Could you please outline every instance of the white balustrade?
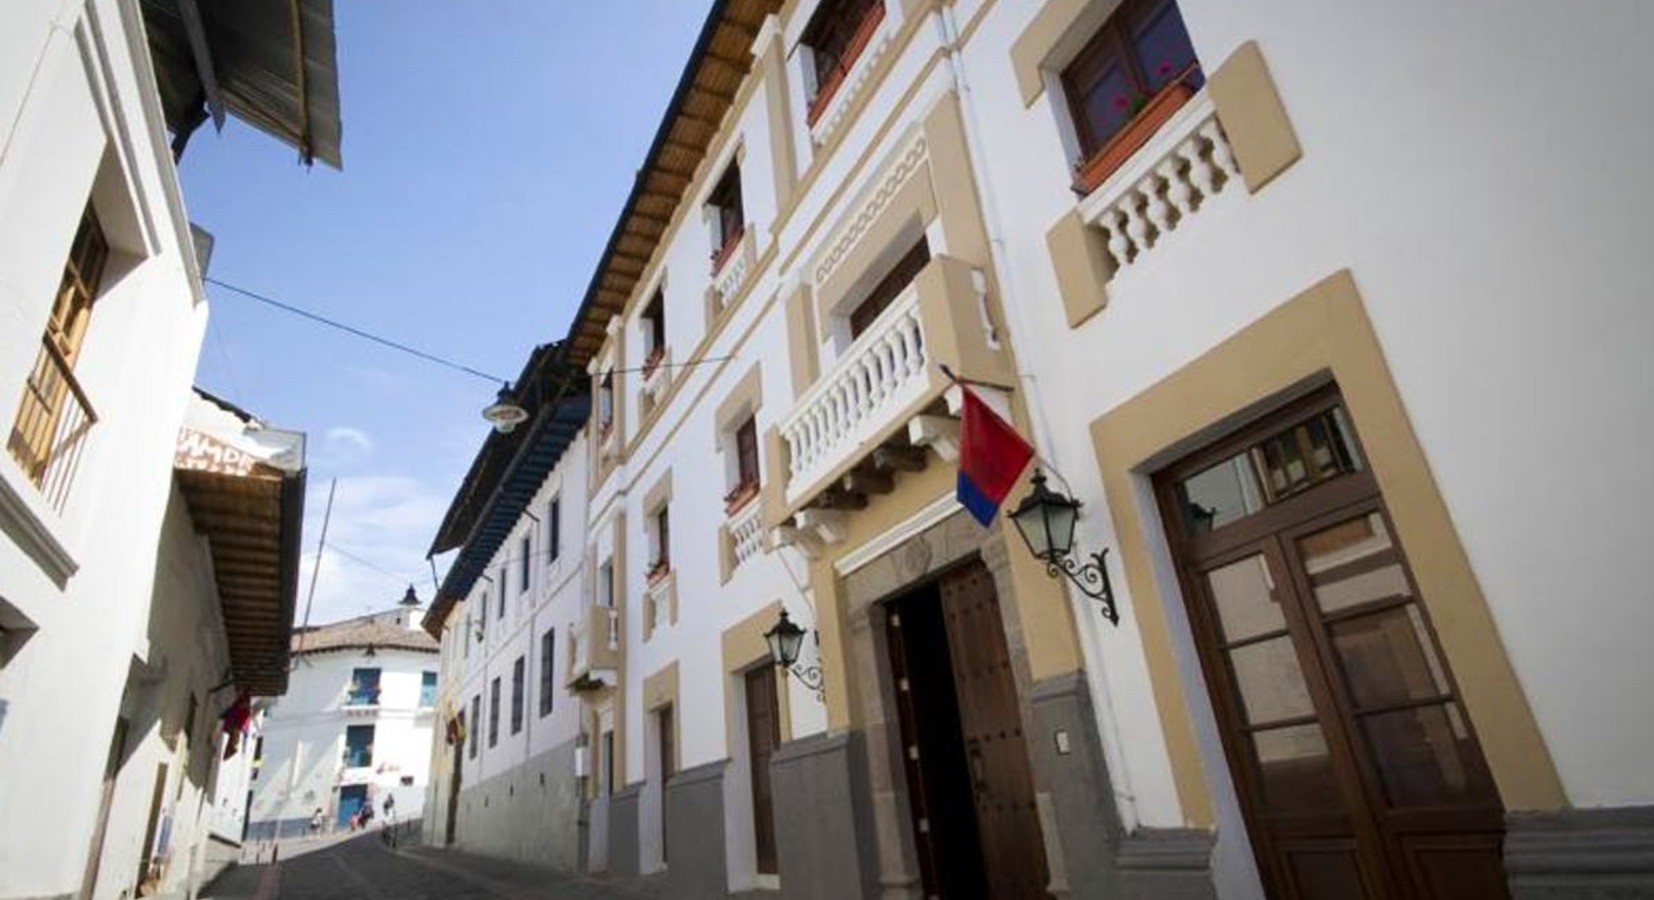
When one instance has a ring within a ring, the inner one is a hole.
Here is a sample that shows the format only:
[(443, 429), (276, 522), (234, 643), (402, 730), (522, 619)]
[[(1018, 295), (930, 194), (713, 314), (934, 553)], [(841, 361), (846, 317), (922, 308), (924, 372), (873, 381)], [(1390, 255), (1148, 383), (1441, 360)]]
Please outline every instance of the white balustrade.
[(759, 512), (760, 503), (754, 500), (737, 513), (728, 526), (732, 541), (734, 562), (737, 567), (763, 552), (762, 524)]
[(751, 263), (748, 244), (752, 239), (750, 233), (741, 237), (741, 245), (735, 248), (723, 265), (713, 276), (713, 289), (716, 300), (717, 311), (721, 312), (730, 304), (745, 282)]
[(1239, 172), (1208, 93), (1203, 88), (1172, 116), (1156, 134), (1080, 204), (1081, 217), (1108, 233), (1107, 245), (1117, 273), (1139, 261), (1150, 249), (1239, 180)]
[(894, 413), (920, 397), (928, 385), (926, 371), (927, 355), (921, 326), (917, 285), (910, 285), (864, 333), (851, 344), (832, 369), (802, 397), (780, 429), (790, 451), (788, 499), (842, 461), (886, 423)]

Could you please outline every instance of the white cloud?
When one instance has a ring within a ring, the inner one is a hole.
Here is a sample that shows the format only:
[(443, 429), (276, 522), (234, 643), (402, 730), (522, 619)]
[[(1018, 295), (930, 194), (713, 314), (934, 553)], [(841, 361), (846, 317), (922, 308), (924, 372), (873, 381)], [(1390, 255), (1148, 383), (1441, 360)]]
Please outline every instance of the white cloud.
[[(394, 607), (411, 581), (422, 600), (429, 603), (433, 590), (425, 553), (447, 507), (447, 497), (415, 478), (393, 475), (339, 478), (319, 569), (310, 624), (318, 624)], [(329, 487), (327, 482), (313, 481), (307, 496), (303, 556), (294, 622), (303, 619), (326, 507)]]
[(361, 429), (345, 426), (335, 426), (328, 429), (323, 433), (319, 448), (310, 454), (309, 465), (313, 468), (335, 469), (352, 467), (368, 460), (374, 454), (375, 444), (370, 435)]

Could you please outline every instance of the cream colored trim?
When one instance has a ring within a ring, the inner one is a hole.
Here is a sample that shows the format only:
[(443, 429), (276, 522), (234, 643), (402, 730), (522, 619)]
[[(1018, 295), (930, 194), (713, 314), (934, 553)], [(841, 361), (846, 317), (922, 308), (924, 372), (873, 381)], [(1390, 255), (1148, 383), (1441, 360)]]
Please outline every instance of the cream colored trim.
[(785, 300), (785, 311), (792, 393), (794, 399), (802, 395), (819, 377), (819, 340), (811, 311), (813, 302), (808, 285), (800, 284)]
[(1301, 157), (1302, 150), (1257, 42), (1247, 40), (1208, 78), (1209, 92), (1233, 154), (1249, 192), (1256, 193)]
[(1045, 71), (1063, 68), (1117, 8), (1121, 0), (1048, 0), (1013, 43), (1010, 52), (1011, 64), (1024, 105), (1031, 106), (1045, 90)]
[(921, 533), (960, 509), (954, 493), (945, 493), (921, 508), (911, 516), (887, 531), (873, 538), (833, 562), (833, 570), (841, 577), (850, 574), (914, 536)]
[(729, 435), (750, 415), (754, 415), (762, 405), (761, 363), (754, 361), (744, 376), (729, 391), (716, 409), (714, 420), (720, 448), (724, 435)]
[(772, 170), (777, 209), (785, 206), (797, 181), (796, 155), (790, 97), (787, 80), (786, 49), (779, 29), (772, 27), (770, 40), (757, 67), (761, 71), (765, 87), (766, 110), (769, 124)]
[(679, 692), (679, 665), (677, 660), (673, 660), (642, 680), (642, 710), (646, 713), (653, 713), (663, 706), (669, 704), (675, 705)]
[(672, 469), (668, 468), (658, 477), (653, 485), (645, 494), (641, 508), (642, 513), (647, 516), (652, 515), (664, 505), (671, 501), (673, 493)]
[(1193, 448), (1215, 425), (1329, 373), (1340, 388), (1416, 579), (1507, 810), (1551, 810), (1566, 803), (1561, 784), (1429, 467), (1410, 424), (1351, 275), (1341, 271), (1316, 284), (1146, 390), (1092, 422), (1091, 432), (1132, 601), (1123, 614), (1136, 619), (1150, 671), (1153, 691), (1185, 817), (1196, 827), (1211, 827), (1215, 820), (1165, 611), (1179, 597), (1161, 597), (1154, 557), (1164, 554), (1164, 537), (1153, 530), (1158, 511), (1135, 508), (1132, 498), (1146, 496), (1136, 489), (1149, 468), (1172, 454)]
[(1087, 226), (1077, 210), (1069, 210), (1047, 232), (1046, 238), (1069, 328), (1075, 328), (1106, 308), (1108, 297), (1106, 285), (1114, 273), (1112, 258), (1108, 250), (1106, 236), (1101, 230)]
[[(845, 278), (834, 278), (843, 270), (852, 282), (864, 274), (871, 255), (876, 255), (884, 241), (865, 241), (876, 226), (886, 224), (886, 210), (892, 210), (891, 218), (900, 219), (928, 206), (928, 214), (921, 213), (922, 224), (934, 217), (934, 197), (926, 161), (927, 149), (921, 131), (915, 126), (902, 139), (900, 146), (890, 152), (885, 163), (847, 206), (830, 238), (820, 243), (823, 249), (809, 268), (822, 310), (833, 307), (847, 286)], [(864, 242), (874, 245), (872, 254), (855, 252)]]
[(721, 659), (725, 673), (735, 674), (746, 670), (759, 663), (770, 663), (769, 648), (763, 636), (776, 622), (783, 608), (782, 603), (777, 599), (725, 629), (721, 634)]

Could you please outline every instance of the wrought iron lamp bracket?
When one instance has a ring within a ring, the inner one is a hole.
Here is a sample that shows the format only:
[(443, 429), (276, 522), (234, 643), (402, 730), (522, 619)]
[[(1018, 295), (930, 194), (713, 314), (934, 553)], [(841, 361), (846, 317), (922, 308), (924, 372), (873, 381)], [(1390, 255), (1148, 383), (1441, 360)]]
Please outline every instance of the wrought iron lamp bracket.
[(1055, 578), (1059, 574), (1065, 576), (1086, 596), (1099, 602), (1102, 615), (1115, 625), (1119, 625), (1119, 616), (1106, 565), (1106, 557), (1109, 551), (1105, 546), (1099, 553), (1090, 554), (1090, 561), (1083, 563), (1068, 555), (1045, 559), (1047, 574)]
[(783, 668), (814, 694), (818, 702), (825, 703), (824, 690), (824, 681), (822, 671), (818, 665), (805, 666), (796, 664)]

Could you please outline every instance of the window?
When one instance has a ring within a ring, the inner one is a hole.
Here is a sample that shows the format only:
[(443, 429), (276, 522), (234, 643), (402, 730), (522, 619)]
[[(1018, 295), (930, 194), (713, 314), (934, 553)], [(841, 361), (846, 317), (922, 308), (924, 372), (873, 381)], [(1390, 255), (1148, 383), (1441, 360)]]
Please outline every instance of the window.
[(420, 708), (433, 708), (436, 704), (437, 682), (437, 672), (427, 671), (422, 673), (421, 691), (419, 704)]
[(749, 415), (735, 429), (732, 440), (735, 457), (735, 485), (724, 497), (726, 514), (732, 514), (744, 507), (759, 491), (759, 463), (758, 444), (755, 415)]
[(347, 705), (357, 706), (362, 705), (377, 705), (379, 701), (381, 669), (375, 668), (357, 668), (353, 670), (347, 698)]
[(550, 502), (547, 514), (547, 526), (548, 532), (546, 553), (548, 558), (548, 565), (555, 563), (560, 553), (560, 517), (561, 510), (560, 497), (554, 497)]
[(474, 619), (469, 613), (466, 619), (466, 626), (464, 636), (461, 640), (463, 660), (468, 661), (470, 656), (472, 637), (474, 633), (481, 634), (476, 630)]
[(363, 767), (372, 765), (375, 725), (351, 725), (346, 727), (344, 761), (345, 767)]
[(801, 35), (801, 43), (809, 49), (808, 59), (812, 68), (813, 84), (807, 114), (807, 122), (813, 125), (825, 109), (849, 70), (864, 49), (884, 15), (882, 0), (823, 0)]
[(513, 664), (511, 703), (511, 734), (518, 734), (522, 728), (524, 716), (525, 658), (520, 655)]
[(612, 730), (605, 730), (601, 735), (599, 768), (600, 774), (600, 793), (605, 795), (612, 794), (615, 781), (615, 763), (614, 734)]
[[(1096, 186), (1152, 133), (1154, 129), (1205, 82), (1176, 3), (1171, 0), (1126, 0), (1060, 75), (1082, 156), (1081, 186), (1088, 190)], [(1144, 127), (1127, 129), (1140, 120)]]
[(481, 720), (481, 696), (478, 694), (473, 696), (471, 704), (469, 725), (467, 729), (468, 747), (468, 756), (472, 759), (476, 759), (478, 747), (478, 726)]
[(503, 622), (506, 614), (506, 608), (509, 579), (509, 565), (502, 565), (499, 574), (498, 586), (499, 586), (497, 619)]
[(520, 555), (519, 575), (520, 593), (525, 593), (529, 592), (531, 574), (530, 570), (531, 560), (531, 539), (526, 534), (520, 541), (519, 551)]
[(1361, 471), (1364, 466), (1356, 449), (1342, 405), (1336, 405), (1288, 428), (1277, 431), (1179, 481), (1175, 487), (1186, 536), (1202, 535), (1259, 512), (1265, 508), (1317, 484), (1340, 475)]
[(651, 538), (653, 545), (653, 557), (648, 576), (650, 580), (657, 579), (671, 570), (670, 553), (670, 531), (669, 504), (663, 503), (651, 518)]
[(712, 216), (712, 235), (715, 248), (712, 255), (714, 272), (718, 271), (733, 253), (744, 231), (744, 216), (739, 165), (733, 160), (707, 200)]
[(541, 640), (541, 660), (539, 712), (542, 717), (553, 711), (555, 692), (554, 659), (555, 637), (555, 629), (549, 629), (543, 633)]
[(493, 749), (497, 744), (499, 729), (499, 719), (501, 692), (501, 679), (497, 677), (492, 680), (490, 687), (489, 714), (489, 747)]
[(614, 420), (614, 403), (613, 374), (612, 370), (605, 372), (599, 381), (597, 392), (597, 403), (600, 437), (606, 437), (612, 429)]
[(615, 607), (615, 589), (612, 560), (607, 560), (599, 566), (598, 591), (598, 602), (607, 607), (611, 608)]
[(852, 338), (858, 337), (870, 327), (880, 315), (912, 282), (930, 261), (930, 254), (927, 241), (922, 235), (918, 242), (894, 264), (889, 272), (877, 283), (869, 294), (850, 314), (850, 325)]
[(262, 768), (264, 755), (264, 737), (261, 735), (255, 739), (255, 743), (250, 766), (249, 780), (256, 781)]
[(487, 591), (483, 590), (479, 596), (479, 615), (478, 628), (479, 632), (484, 631), (485, 629), (489, 604)]
[(643, 329), (645, 356), (643, 368), (646, 375), (651, 372), (663, 359), (666, 347), (666, 335), (664, 311), (664, 295), (662, 290), (658, 289), (641, 314), (640, 318)]
[[(37, 359), (27, 379), (7, 447), (20, 466), (37, 485), (46, 487), (46, 469), (56, 459), (73, 459), (71, 452), (90, 423), (89, 406), (72, 374), (109, 255), (109, 247), (91, 204), (87, 203), (77, 228)], [(52, 485), (53, 503), (60, 502), (66, 481)]]

